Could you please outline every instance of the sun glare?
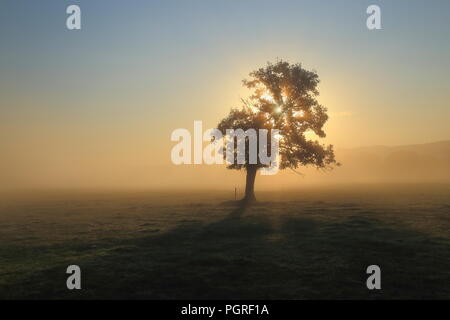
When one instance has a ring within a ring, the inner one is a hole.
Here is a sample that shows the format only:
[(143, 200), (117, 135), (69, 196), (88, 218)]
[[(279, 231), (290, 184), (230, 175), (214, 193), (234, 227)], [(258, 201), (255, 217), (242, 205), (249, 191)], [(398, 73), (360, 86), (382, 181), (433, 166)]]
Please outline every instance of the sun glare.
[(274, 102), (275, 102), (274, 98), (270, 95), (270, 93), (266, 91), (262, 96), (261, 94), (261, 98), (265, 100), (273, 103)]

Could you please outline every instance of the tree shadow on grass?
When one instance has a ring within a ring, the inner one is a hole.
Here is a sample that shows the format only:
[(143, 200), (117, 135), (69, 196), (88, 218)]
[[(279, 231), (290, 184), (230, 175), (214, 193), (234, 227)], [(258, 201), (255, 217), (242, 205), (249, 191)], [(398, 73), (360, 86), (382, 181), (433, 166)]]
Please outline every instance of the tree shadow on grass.
[[(13, 298), (40, 298), (168, 299), (397, 299), (450, 298), (450, 253), (448, 239), (435, 238), (396, 226), (388, 226), (377, 220), (354, 215), (339, 220), (323, 220), (305, 216), (280, 218), (280, 223), (275, 225), (268, 215), (243, 215), (245, 207), (232, 208), (229, 216), (218, 222), (206, 224), (194, 223), (181, 226), (164, 233), (130, 239), (112, 239), (98, 244), (92, 255), (83, 255), (83, 250), (93, 250), (78, 244), (67, 244), (64, 249), (79, 254), (79, 260), (67, 259), (67, 263), (45, 269), (0, 290), (0, 297)], [(82, 270), (82, 290), (68, 291), (65, 286), (66, 280), (65, 268), (70, 264), (78, 264)], [(380, 265), (382, 272), (382, 291), (369, 291), (366, 287), (366, 267), (373, 264)]]

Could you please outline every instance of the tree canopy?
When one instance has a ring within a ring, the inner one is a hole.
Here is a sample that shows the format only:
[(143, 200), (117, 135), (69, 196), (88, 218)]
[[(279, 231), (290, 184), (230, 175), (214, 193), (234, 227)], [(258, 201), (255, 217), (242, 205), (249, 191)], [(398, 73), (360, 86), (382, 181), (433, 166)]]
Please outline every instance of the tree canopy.
[[(318, 168), (330, 168), (334, 165), (340, 165), (336, 161), (332, 145), (325, 145), (316, 140), (306, 138), (305, 133), (312, 131), (320, 138), (324, 138), (326, 135), (323, 128), (328, 119), (327, 109), (317, 101), (319, 93), (317, 87), (319, 83), (319, 76), (313, 71), (309, 71), (302, 68), (301, 64), (290, 64), (285, 61), (280, 60), (273, 64), (269, 63), (264, 67), (250, 73), (250, 78), (242, 81), (244, 85), (252, 91), (251, 95), (246, 99), (242, 99), (243, 105), (239, 108), (235, 108), (230, 111), (229, 115), (218, 124), (218, 129), (225, 135), (227, 129), (256, 129), (279, 130), (279, 169), (291, 168), (295, 169), (301, 166), (313, 165)], [(247, 161), (243, 164), (232, 163), (227, 168), (238, 169), (253, 167), (260, 168), (264, 166), (260, 163), (253, 165), (248, 162), (248, 147), (247, 149)], [(270, 138), (267, 145), (270, 151)]]

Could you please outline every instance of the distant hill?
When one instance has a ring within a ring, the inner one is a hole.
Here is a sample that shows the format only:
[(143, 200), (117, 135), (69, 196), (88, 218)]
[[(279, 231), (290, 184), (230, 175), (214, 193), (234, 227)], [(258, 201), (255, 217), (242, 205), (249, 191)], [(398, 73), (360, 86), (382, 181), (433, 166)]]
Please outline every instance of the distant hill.
[(377, 146), (338, 150), (337, 155), (343, 166), (337, 170), (337, 178), (347, 178), (351, 180), (359, 180), (402, 181), (407, 182), (411, 181), (430, 182), (446, 182), (450, 181), (450, 141), (442, 141), (433, 143), (399, 146)]

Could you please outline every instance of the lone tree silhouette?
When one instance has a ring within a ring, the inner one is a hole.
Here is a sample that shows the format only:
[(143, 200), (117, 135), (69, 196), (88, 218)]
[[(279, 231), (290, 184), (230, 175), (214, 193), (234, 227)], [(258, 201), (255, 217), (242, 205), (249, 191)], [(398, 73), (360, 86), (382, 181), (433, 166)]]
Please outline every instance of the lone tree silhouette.
[[(269, 63), (264, 67), (250, 73), (250, 79), (243, 80), (243, 84), (253, 91), (248, 99), (243, 99), (241, 108), (233, 108), (227, 117), (220, 122), (217, 127), (225, 137), (227, 129), (241, 129), (245, 131), (249, 129), (267, 129), (270, 134), (273, 129), (279, 129), (279, 170), (290, 168), (294, 170), (300, 166), (312, 165), (318, 168), (331, 168), (335, 165), (340, 165), (336, 161), (332, 145), (325, 146), (316, 140), (307, 140), (304, 133), (311, 131), (321, 138), (326, 136), (323, 127), (328, 119), (327, 109), (319, 103), (316, 98), (319, 94), (317, 87), (320, 77), (314, 72), (303, 69), (301, 64), (293, 64), (280, 60), (273, 64)], [(246, 170), (246, 182), (245, 195), (242, 201), (246, 204), (255, 201), (254, 185), (257, 172), (261, 167), (268, 167), (260, 162), (259, 157), (256, 164), (251, 164), (249, 160), (248, 136), (246, 138), (246, 149), (245, 160), (243, 164), (239, 164), (235, 161), (228, 165), (228, 169)], [(234, 158), (237, 158), (237, 143), (234, 143)], [(270, 155), (270, 135), (266, 145)]]

